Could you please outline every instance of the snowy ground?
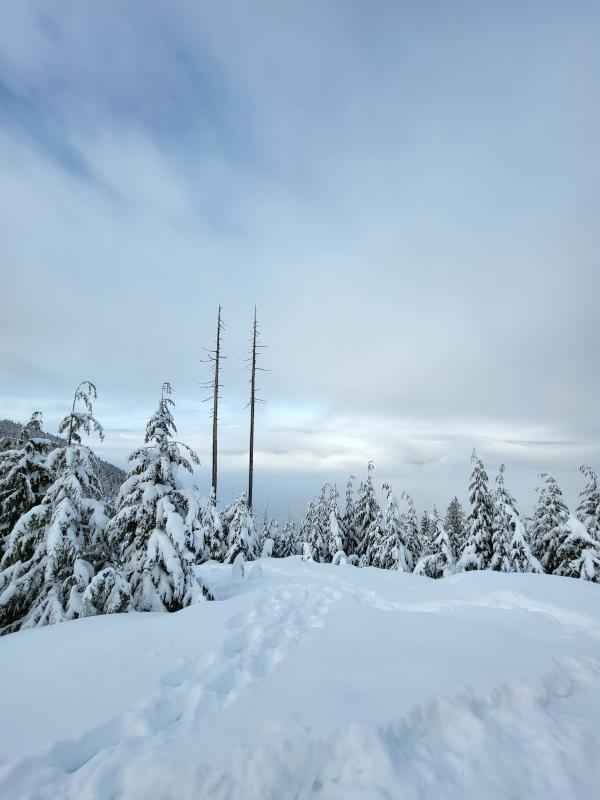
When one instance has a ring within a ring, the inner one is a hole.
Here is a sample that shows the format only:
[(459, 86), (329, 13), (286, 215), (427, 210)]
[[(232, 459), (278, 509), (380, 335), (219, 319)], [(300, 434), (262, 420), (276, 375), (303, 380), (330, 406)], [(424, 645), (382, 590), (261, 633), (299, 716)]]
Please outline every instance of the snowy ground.
[(439, 581), (378, 570), (303, 564), (297, 558), (262, 561), (248, 580), (233, 582), (230, 567), (206, 565), (200, 569), (222, 602), (204, 603), (174, 615), (134, 614), (93, 618), (0, 638), (0, 798), (146, 800), (221, 798), (248, 800), (388, 798), (528, 798), (597, 798), (600, 770), (600, 587), (572, 579), (520, 574), (470, 573)]

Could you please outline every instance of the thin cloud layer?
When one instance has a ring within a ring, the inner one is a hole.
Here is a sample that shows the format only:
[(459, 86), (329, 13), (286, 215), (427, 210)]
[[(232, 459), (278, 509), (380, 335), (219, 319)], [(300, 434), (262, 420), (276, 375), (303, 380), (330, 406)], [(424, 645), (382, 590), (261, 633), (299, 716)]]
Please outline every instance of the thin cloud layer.
[(226, 318), (222, 463), (228, 492), (244, 480), (247, 380), (242, 365), (254, 301), (265, 339), (263, 393), (270, 402), (259, 412), (257, 499), (301, 508), (308, 492), (375, 459), (380, 474), (413, 491), (421, 505), (444, 504), (455, 492), (464, 497), (470, 449), (475, 444), (492, 463), (506, 460), (516, 493), (530, 506), (537, 472), (551, 467), (575, 495), (579, 460), (597, 460), (600, 445), (597, 299), (600, 294), (598, 163), (600, 66), (598, 10), (587, 4), (520, 5), (439, 4), (435, 13), (415, 5), (328, 2), (319, 4), (155, 3), (54, 3), (4, 4), (0, 16), (0, 260), (4, 301), (0, 324), (1, 415), (23, 418), (39, 406), (54, 427), (81, 377), (94, 378), (100, 391), (99, 416), (108, 428), (105, 452), (121, 462), (141, 432), (164, 379), (175, 385), (181, 431), (208, 462), (209, 420), (200, 385), (207, 375), (198, 358), (212, 339), (217, 303), (224, 303)]

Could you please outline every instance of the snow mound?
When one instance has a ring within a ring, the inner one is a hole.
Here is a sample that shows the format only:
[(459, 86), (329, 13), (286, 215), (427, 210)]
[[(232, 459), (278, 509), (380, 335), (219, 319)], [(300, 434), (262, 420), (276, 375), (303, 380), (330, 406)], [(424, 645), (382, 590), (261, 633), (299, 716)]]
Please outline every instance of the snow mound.
[(235, 580), (230, 565), (206, 564), (198, 571), (220, 602), (202, 603), (174, 614), (131, 614), (91, 618), (7, 636), (0, 640), (0, 797), (13, 800), (110, 799), (196, 800), (203, 798), (256, 800), (386, 798), (591, 798), (600, 782), (600, 587), (586, 582), (544, 575), (471, 572), (439, 580), (377, 569), (314, 564), (293, 558), (261, 560), (254, 580)]

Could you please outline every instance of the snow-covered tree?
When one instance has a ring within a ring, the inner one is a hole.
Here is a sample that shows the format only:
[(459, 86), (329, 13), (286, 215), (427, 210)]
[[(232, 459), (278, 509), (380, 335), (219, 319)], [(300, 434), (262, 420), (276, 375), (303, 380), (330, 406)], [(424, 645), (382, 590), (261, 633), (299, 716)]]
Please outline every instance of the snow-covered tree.
[(381, 510), (376, 498), (372, 475), (375, 466), (371, 460), (368, 464), (366, 481), (362, 482), (360, 486), (358, 496), (355, 504), (353, 528), (356, 545), (356, 554), (360, 557), (366, 555), (368, 544), (366, 536), (367, 532), (376, 521), (381, 513)]
[(428, 535), (431, 539), (430, 551), (421, 557), (415, 567), (415, 574), (427, 575), (432, 578), (439, 578), (454, 573), (456, 564), (456, 555), (452, 545), (450, 536), (443, 523), (436, 507), (434, 506), (433, 513), (429, 516)]
[(466, 544), (467, 528), (466, 518), (461, 505), (456, 495), (449, 504), (445, 515), (444, 526), (457, 557), (461, 554)]
[(416, 511), (412, 497), (404, 490), (399, 497), (405, 504), (405, 508), (400, 515), (400, 520), (403, 533), (402, 538), (406, 544), (407, 556), (407, 564), (409, 571), (413, 570), (421, 555), (421, 547), (417, 517)]
[(496, 571), (508, 571), (510, 546), (513, 530), (511, 524), (514, 516), (518, 516), (516, 508), (516, 502), (506, 487), (504, 481), (504, 473), (505, 467), (501, 463), (496, 478), (496, 485), (492, 497), (492, 553), (489, 568)]
[(211, 489), (211, 492), (203, 508), (201, 517), (204, 534), (204, 543), (205, 559), (223, 562), (227, 549), (227, 545), (223, 525), (216, 504), (214, 489)]
[(566, 534), (557, 550), (558, 565), (555, 570), (555, 574), (573, 577), (596, 582), (600, 582), (600, 541), (592, 536), (586, 526), (577, 518), (570, 516), (565, 525)]
[(428, 512), (424, 511), (419, 526), (419, 560), (433, 553), (433, 545), (435, 538), (435, 532), (431, 526), (431, 516)]
[(367, 534), (370, 539), (368, 551), (369, 563), (373, 566), (386, 569), (392, 569), (405, 572), (411, 571), (410, 560), (399, 510), (390, 485), (386, 483), (383, 487), (386, 503), (383, 515), (379, 514), (376, 521)]
[(303, 520), (301, 533), (303, 541), (309, 546), (311, 553), (313, 559), (318, 562), (325, 562), (330, 560), (329, 549), (328, 545), (329, 533), (328, 503), (326, 493), (327, 486), (324, 486), (319, 497), (310, 501), (305, 519)]
[(524, 525), (516, 511), (513, 510), (512, 516), (509, 525), (511, 533), (508, 549), (508, 553), (506, 558), (501, 565), (501, 571), (510, 572), (524, 572), (543, 573), (543, 568), (532, 552), (528, 542)]
[(243, 491), (232, 504), (233, 510), (228, 527), (228, 548), (225, 557), (225, 563), (233, 563), (240, 552), (246, 561), (253, 560), (259, 556), (258, 545), (258, 538), (252, 513), (248, 506), (247, 493)]
[(532, 545), (534, 554), (546, 572), (553, 573), (558, 569), (561, 559), (558, 553), (559, 549), (568, 536), (566, 524), (569, 518), (569, 512), (564, 502), (562, 493), (555, 479), (549, 473), (543, 473), (544, 485), (538, 489), (538, 501), (532, 523)]
[(343, 530), (345, 538), (344, 547), (344, 551), (348, 554), (355, 553), (358, 546), (358, 542), (355, 535), (354, 525), (355, 519), (355, 507), (353, 481), (355, 480), (355, 476), (351, 475), (348, 480), (346, 485), (345, 504), (345, 509), (343, 519)]
[(329, 491), (327, 499), (326, 511), (327, 515), (326, 519), (327, 531), (326, 536), (328, 555), (327, 561), (332, 561), (335, 556), (339, 553), (345, 553), (344, 548), (345, 544), (343, 530), (343, 524), (338, 505), (338, 492), (336, 484), (329, 485)]
[(296, 528), (294, 522), (289, 518), (275, 542), (274, 555), (278, 558), (284, 558), (296, 554), (298, 550), (298, 540)]
[(587, 531), (592, 538), (596, 540), (600, 539), (600, 485), (597, 473), (588, 466), (583, 465), (579, 468), (581, 472), (587, 480), (586, 485), (580, 494), (580, 501), (576, 513), (577, 518), (583, 523)]
[(267, 545), (267, 549), (271, 548), (271, 553), (275, 542), (279, 534), (279, 529), (278, 522), (270, 516), (267, 508), (265, 510), (262, 521), (259, 535), (258, 535), (256, 548), (259, 555), (262, 555), (266, 544), (270, 541), (271, 545)]
[[(25, 513), (17, 522), (8, 538), (0, 575), (0, 628), (6, 632), (54, 623), (75, 618), (82, 613), (82, 597), (97, 569), (102, 567), (109, 556), (104, 532), (108, 520), (100, 496), (97, 472), (97, 458), (88, 447), (81, 445), (81, 434), (95, 432), (102, 439), (103, 429), (93, 416), (92, 404), (96, 397), (96, 386), (86, 381), (77, 388), (71, 413), (66, 416), (59, 427), (60, 432), (68, 431), (68, 445), (55, 449), (48, 457), (48, 466), (54, 477), (41, 502)], [(81, 403), (84, 410), (79, 410), (76, 403)]]
[(488, 477), (482, 462), (473, 449), (472, 458), (473, 469), (470, 482), (470, 501), (472, 509), (468, 519), (468, 532), (467, 543), (460, 557), (459, 568), (467, 570), (482, 570), (490, 567), (493, 552), (492, 541), (492, 522), (493, 506), (488, 487)]
[(52, 476), (47, 464), (47, 456), (54, 445), (42, 432), (42, 416), (40, 412), (34, 412), (29, 421), (21, 430), (15, 441), (7, 442), (9, 449), (0, 451), (0, 561), (4, 551), (5, 539), (22, 516), (41, 501), (51, 481)]
[(131, 467), (119, 493), (117, 511), (109, 526), (108, 535), (121, 554), (125, 577), (130, 582), (133, 607), (139, 611), (176, 611), (202, 598), (204, 593), (193, 572), (193, 564), (197, 557), (194, 525), (195, 513), (190, 514), (190, 495), (181, 482), (179, 474), (180, 469), (193, 473), (192, 464), (199, 464), (199, 459), (191, 449), (174, 440), (176, 430), (172, 411), (174, 403), (170, 396), (172, 392), (170, 385), (165, 382), (157, 410), (146, 425), (145, 446), (134, 451), (129, 458)]

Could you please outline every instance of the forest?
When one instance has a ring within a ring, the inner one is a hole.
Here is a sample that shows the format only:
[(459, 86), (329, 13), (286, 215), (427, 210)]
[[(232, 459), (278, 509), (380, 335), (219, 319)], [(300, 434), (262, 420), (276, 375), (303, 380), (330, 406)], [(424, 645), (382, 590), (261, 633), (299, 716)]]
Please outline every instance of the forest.
[(456, 496), (443, 514), (435, 507), (418, 518), (412, 498), (384, 483), (381, 500), (374, 486), (374, 462), (369, 462), (365, 479), (355, 489), (353, 476), (348, 480), (342, 505), (336, 484), (326, 484), (317, 498), (311, 500), (299, 527), (290, 519), (281, 524), (266, 513), (257, 520), (251, 501), (253, 466), (250, 456), (249, 491), (242, 491), (233, 502), (220, 510), (216, 500), (216, 446), (213, 452), (213, 484), (207, 497), (181, 479), (199, 464), (197, 453), (177, 440), (171, 385), (164, 383), (156, 411), (147, 422), (144, 444), (129, 455), (129, 469), (118, 489), (113, 481), (101, 480), (101, 462), (82, 436), (104, 437), (103, 428), (94, 415), (95, 385), (83, 380), (74, 393), (72, 407), (58, 427), (61, 438), (44, 434), (40, 411), (2, 441), (0, 456), (0, 634), (83, 617), (132, 611), (176, 611), (195, 602), (215, 599), (194, 568), (210, 560), (232, 564), (234, 572), (243, 576), (245, 563), (259, 558), (283, 558), (300, 554), (303, 561), (411, 572), (434, 579), (471, 570), (544, 573), (598, 582), (600, 578), (600, 487), (597, 474), (590, 466), (581, 466), (583, 484), (575, 514), (568, 510), (556, 479), (543, 472), (533, 517), (523, 519), (505, 481), (505, 466), (500, 465), (492, 485), (482, 461), (473, 450), (468, 511), (464, 511)]

